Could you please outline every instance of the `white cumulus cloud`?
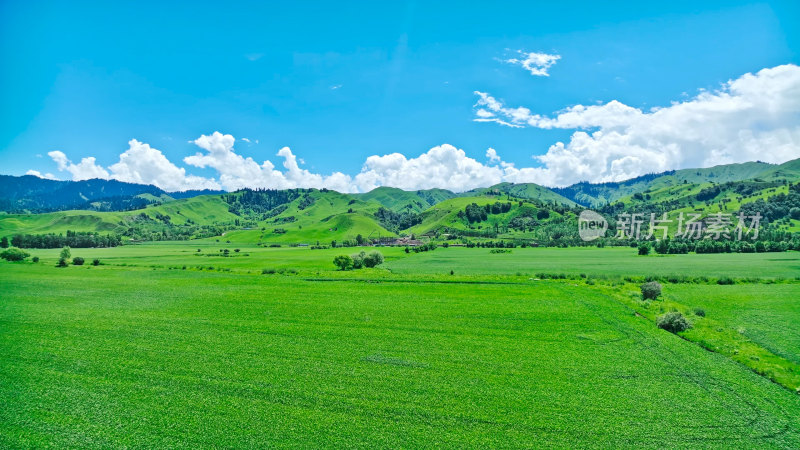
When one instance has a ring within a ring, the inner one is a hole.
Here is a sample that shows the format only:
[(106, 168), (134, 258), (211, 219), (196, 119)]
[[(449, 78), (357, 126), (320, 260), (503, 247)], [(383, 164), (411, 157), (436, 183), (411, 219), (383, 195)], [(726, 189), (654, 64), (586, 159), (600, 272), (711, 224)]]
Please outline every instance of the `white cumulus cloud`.
[(30, 175), (45, 179), (53, 180), (57, 180), (57, 178), (51, 173), (47, 173), (43, 174), (40, 172), (36, 170), (29, 170), (24, 174), (26, 175)]
[(288, 147), (281, 148), (277, 154), (284, 159), (283, 166), (285, 171), (276, 170), (275, 166), (271, 161), (267, 160), (260, 164), (250, 157), (243, 157), (234, 151), (235, 138), (231, 135), (215, 132), (210, 135), (203, 135), (192, 142), (207, 152), (183, 158), (185, 163), (193, 166), (202, 168), (209, 167), (215, 169), (219, 173), (221, 185), (228, 190), (234, 190), (247, 187), (254, 188), (258, 187), (282, 189), (302, 187), (321, 188), (325, 187), (344, 192), (352, 191), (350, 176), (337, 172), (326, 176), (312, 173), (299, 167), (295, 156)]
[(458, 191), (462, 191), (495, 184), (502, 180), (503, 172), (499, 167), (485, 165), (467, 156), (464, 151), (448, 144), (435, 147), (415, 158), (408, 158), (398, 152), (382, 156), (375, 155), (368, 157), (361, 171), (355, 178), (355, 183), (361, 191), (367, 191), (379, 186), (390, 186), (408, 190), (435, 188), (442, 188)]
[(193, 175), (187, 175), (185, 168), (180, 168), (171, 163), (161, 151), (133, 138), (129, 143), (129, 149), (119, 155), (119, 162), (108, 167), (111, 172), (111, 178), (121, 181), (142, 184), (153, 184), (167, 191), (178, 191), (192, 189), (219, 189), (220, 185), (216, 181)]
[(129, 142), (129, 149), (119, 155), (119, 162), (105, 168), (97, 164), (95, 157), (84, 157), (79, 164), (72, 163), (62, 151), (52, 151), (48, 154), (58, 166), (59, 171), (66, 171), (70, 173), (73, 181), (92, 179), (112, 179), (125, 182), (144, 184), (151, 184), (168, 191), (178, 191), (194, 189), (220, 189), (220, 185), (213, 180), (186, 174), (185, 169), (179, 168), (170, 162), (160, 151), (134, 139)]
[(789, 64), (746, 74), (724, 84), (715, 92), (704, 91), (695, 97), (663, 107), (644, 110), (626, 105), (616, 100), (600, 105), (576, 105), (550, 116), (535, 114), (525, 107), (509, 107), (489, 94), (476, 91), (477, 97), (475, 122), (493, 122), (514, 127), (575, 129), (568, 143), (558, 142), (550, 147), (546, 154), (535, 157), (544, 167), (520, 170), (515, 179), (554, 186), (561, 186), (584, 180), (597, 182), (618, 181), (647, 173), (675, 169), (758, 160), (777, 163), (800, 157), (800, 67)]
[(520, 50), (516, 52), (520, 55), (519, 56), (503, 60), (507, 63), (521, 66), (533, 76), (549, 76), (549, 68), (555, 64), (561, 57), (560, 55), (535, 52), (525, 52)]
[(103, 168), (97, 165), (95, 157), (84, 157), (79, 164), (72, 163), (63, 152), (56, 150), (47, 153), (56, 163), (59, 171), (66, 171), (72, 174), (73, 181), (77, 181), (96, 178), (109, 179), (109, 173)]

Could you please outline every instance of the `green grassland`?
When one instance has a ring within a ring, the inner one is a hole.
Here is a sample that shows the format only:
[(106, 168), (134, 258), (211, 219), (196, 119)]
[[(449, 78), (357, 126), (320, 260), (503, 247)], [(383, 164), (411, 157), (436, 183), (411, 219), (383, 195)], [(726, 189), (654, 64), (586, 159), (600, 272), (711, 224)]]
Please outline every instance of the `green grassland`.
[(218, 223), (232, 223), (239, 217), (229, 212), (226, 203), (218, 196), (200, 196), (188, 199), (177, 200), (137, 210), (125, 212), (67, 211), (38, 214), (0, 214), (0, 234), (7, 235), (18, 233), (40, 234), (47, 233), (64, 233), (68, 230), (86, 232), (108, 232), (124, 234), (134, 216), (144, 214), (153, 219), (160, 215), (168, 215), (172, 224), (181, 225), (191, 221), (201, 225), (208, 225)]
[[(517, 200), (510, 200), (503, 196), (486, 195), (482, 196), (458, 197), (443, 201), (432, 207), (421, 214), (422, 222), (404, 231), (415, 235), (430, 234), (443, 229), (457, 230), (488, 231), (493, 230), (495, 225), (504, 227), (514, 218), (518, 216), (531, 215), (535, 217), (538, 210), (544, 206), (540, 204), (524, 203), (521, 206)], [(511, 210), (507, 212), (498, 214), (489, 214), (486, 221), (471, 224), (465, 219), (458, 217), (459, 213), (463, 213), (467, 206), (474, 203), (481, 206), (499, 203), (511, 203)], [(548, 220), (542, 220), (544, 224), (561, 218), (560, 214), (553, 212)], [(506, 237), (514, 237), (510, 235)]]
[[(718, 212), (735, 213), (744, 205), (791, 192), (787, 183), (795, 181), (800, 171), (800, 159), (776, 166), (757, 162), (700, 169), (688, 169), (616, 183), (593, 185), (582, 183), (563, 189), (552, 190), (532, 183), (519, 184), (505, 183), (457, 194), (439, 189), (412, 191), (383, 187), (361, 194), (344, 194), (327, 190), (292, 190), (279, 202), (268, 202), (269, 210), (263, 205), (235, 205), (237, 199), (246, 198), (243, 192), (201, 196), (178, 200), (146, 194), (139, 195), (156, 203), (140, 210), (115, 212), (65, 211), (42, 214), (0, 214), (0, 236), (11, 236), (17, 233), (64, 233), (68, 231), (114, 233), (140, 241), (145, 240), (203, 237), (227, 232), (226, 239), (243, 243), (299, 243), (328, 245), (333, 241), (355, 240), (358, 235), (372, 239), (410, 234), (438, 236), (454, 232), (471, 237), (486, 237), (488, 231), (492, 238), (535, 241), (545, 243), (558, 240), (558, 236), (576, 239), (574, 224), (579, 205), (562, 194), (569, 195), (586, 205), (605, 206), (608, 215), (621, 212), (606, 203), (624, 204), (627, 211), (670, 211), (673, 221), (679, 213), (700, 213), (705, 216)], [(469, 223), (462, 215), (469, 204), (487, 205), (497, 202), (511, 202), (512, 209), (501, 214), (490, 214), (486, 221)], [(413, 220), (388, 223), (375, 215), (381, 207), (412, 216)], [(787, 209), (772, 228), (792, 232), (800, 231), (800, 220), (790, 218)], [(550, 212), (550, 216), (536, 217), (540, 208)]]
[(414, 191), (404, 191), (398, 188), (386, 187), (378, 187), (366, 193), (360, 194), (354, 194), (353, 196), (367, 202), (373, 202), (393, 211), (402, 211), (407, 210), (415, 212), (421, 212), (442, 201), (446, 200), (455, 196), (452, 192), (442, 189), (434, 189)]
[(534, 183), (501, 183), (490, 187), (477, 189), (462, 194), (462, 196), (478, 196), (487, 195), (509, 194), (513, 197), (532, 200), (536, 200), (543, 203), (548, 203), (572, 207), (578, 205), (575, 202), (547, 188)]
[(232, 233), (230, 239), (245, 242), (314, 243), (318, 241), (322, 244), (329, 245), (333, 240), (342, 241), (348, 239), (355, 239), (357, 235), (377, 237), (380, 235), (384, 237), (395, 236), (392, 232), (385, 229), (375, 220), (374, 213), (381, 206), (373, 201), (356, 200), (352, 196), (331, 191), (325, 192), (315, 191), (309, 195), (315, 201), (309, 206), (301, 208), (302, 199), (297, 199), (290, 203), (284, 212), (267, 221), (261, 221), (258, 225), (265, 230), (246, 233)]
[(685, 185), (708, 185), (757, 179), (763, 181), (793, 181), (800, 178), (800, 159), (795, 159), (779, 165), (773, 165), (761, 162), (751, 162), (736, 164), (720, 165), (708, 168), (684, 169), (657, 175), (639, 177), (634, 179), (616, 183), (595, 184), (581, 183), (562, 189), (556, 189), (557, 192), (575, 199), (579, 203), (586, 206), (599, 207), (606, 204), (624, 200), (636, 194), (652, 192), (665, 191)]
[(724, 286), (687, 285), (676, 286), (670, 289), (669, 298), (679, 303), (704, 309), (708, 318), (714, 318), (726, 324), (746, 338), (777, 355), (800, 365), (800, 329), (793, 327), (791, 321), (787, 322), (787, 318), (800, 317), (800, 284), (773, 285), (760, 285), (756, 284)]
[[(35, 261), (0, 263), (0, 448), (79, 447), (433, 447), (649, 447), (800, 448), (800, 252), (640, 255), (631, 247), (468, 248), (461, 245), (494, 240), (558, 244), (559, 236), (576, 239), (576, 203), (604, 205), (606, 214), (623, 210), (608, 202), (622, 201), (626, 208), (681, 212), (735, 212), (741, 205), (790, 192), (784, 180), (800, 177), (799, 160), (776, 166), (757, 162), (688, 170), (603, 185), (580, 184), (555, 192), (534, 184), (503, 184), (458, 194), (438, 189), (410, 192), (385, 187), (355, 196), (326, 190), (247, 191), (179, 199), (143, 195), (155, 204), (134, 211), (64, 211), (33, 215), (0, 215), (0, 236), (95, 231), (125, 235), (125, 245), (113, 248), (72, 248), (72, 256), (84, 258), (87, 265), (55, 268), (61, 249), (28, 249)], [(417, 253), (401, 247), (352, 247), (356, 243), (409, 234), (450, 246)], [(381, 251), (386, 261), (375, 268), (341, 271), (331, 264), (335, 256)], [(655, 326), (659, 315), (681, 311), (692, 328), (672, 334)], [(664, 285), (658, 300), (642, 300), (639, 285), (654, 278)], [(800, 222), (781, 212), (777, 229), (800, 230)], [(328, 248), (334, 240), (349, 247)]]
[[(721, 354), (712, 352), (658, 329), (602, 288), (566, 281), (481, 282), (481, 277), (448, 283), (398, 277), (391, 284), (374, 280), (309, 281), (302, 275), (265, 275), (237, 272), (157, 269), (113, 266), (56, 268), (44, 263), (0, 263), (0, 404), (0, 447), (103, 447), (410, 446), (707, 447), (797, 447), (800, 443), (800, 397)], [(300, 251), (326, 261), (330, 255), (307, 249), (272, 249), (276, 259), (301, 259)], [(106, 250), (108, 261), (116, 251), (134, 251), (133, 246)], [(395, 263), (428, 255), (397, 256)], [(438, 249), (436, 254), (457, 253), (457, 249)], [(125, 257), (146, 262), (147, 257), (132, 254)], [(786, 316), (796, 330), (797, 315)]]
[(685, 277), (704, 276), (712, 278), (725, 277), (794, 278), (800, 276), (800, 255), (796, 252), (783, 253), (658, 255), (638, 256), (635, 248), (599, 248), (587, 247), (566, 249), (554, 248), (516, 248), (510, 253), (492, 254), (490, 249), (448, 248), (419, 254), (387, 263), (387, 267), (395, 273), (407, 274), (426, 273), (449, 273), (452, 269), (455, 273), (468, 275), (495, 274), (519, 274), (533, 276), (542, 273), (576, 275), (584, 274), (597, 277), (618, 278), (629, 276)]

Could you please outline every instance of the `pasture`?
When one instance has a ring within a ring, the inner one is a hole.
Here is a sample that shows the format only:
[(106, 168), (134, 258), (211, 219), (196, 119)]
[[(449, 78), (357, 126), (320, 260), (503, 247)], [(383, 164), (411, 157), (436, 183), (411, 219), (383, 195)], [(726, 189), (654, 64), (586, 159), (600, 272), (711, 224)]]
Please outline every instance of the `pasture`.
[[(58, 250), (33, 250), (40, 263), (0, 263), (0, 405), (0, 447), (207, 447), (348, 445), (356, 447), (481, 446), (669, 446), (800, 447), (800, 396), (722, 352), (713, 352), (658, 328), (622, 298), (636, 286), (601, 279), (623, 275), (690, 274), (700, 258), (711, 276), (791, 278), (778, 284), (738, 284), (731, 286), (676, 284), (665, 287), (666, 301), (706, 307), (709, 317), (728, 327), (745, 327), (767, 347), (783, 353), (797, 352), (797, 312), (796, 253), (638, 257), (633, 249), (516, 249), (506, 254), (489, 254), (489, 249), (444, 248), (417, 254), (383, 247), (387, 262), (379, 268), (340, 272), (330, 263), (334, 255), (355, 253), (358, 249), (265, 248), (205, 240), (126, 246), (109, 249), (73, 249), (73, 256), (102, 259), (102, 266), (55, 268)], [(597, 286), (583, 279), (539, 280), (527, 275), (539, 272), (597, 275)], [(297, 273), (261, 275), (263, 267), (292, 267)], [(230, 248), (228, 257), (220, 256), (219, 248)], [(744, 316), (736, 314), (737, 307), (751, 312)]]

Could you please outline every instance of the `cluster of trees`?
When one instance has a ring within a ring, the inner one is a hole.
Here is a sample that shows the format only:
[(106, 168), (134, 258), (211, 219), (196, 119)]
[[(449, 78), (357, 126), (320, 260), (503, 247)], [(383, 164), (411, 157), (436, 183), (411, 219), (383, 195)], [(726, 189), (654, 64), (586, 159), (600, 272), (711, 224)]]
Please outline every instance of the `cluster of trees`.
[(315, 199), (309, 195), (307, 194), (303, 196), (301, 200), (298, 204), (298, 210), (303, 210), (310, 206), (314, 203)]
[(432, 242), (429, 242), (424, 244), (412, 247), (405, 247), (405, 253), (410, 253), (412, 252), (417, 253), (431, 251), (435, 250), (438, 245)]
[[(169, 216), (159, 215), (159, 219), (154, 219), (143, 213), (123, 220), (119, 223), (123, 228), (123, 234), (136, 241), (175, 241), (218, 236), (225, 232), (237, 227), (235, 222), (217, 223), (210, 225), (199, 225), (191, 221), (181, 224), (171, 223)], [(247, 225), (255, 225), (255, 222), (248, 222)]]
[(336, 256), (333, 260), (334, 265), (341, 270), (346, 270), (376, 267), (384, 262), (384, 257), (379, 251), (373, 251), (368, 254), (363, 251), (350, 256), (344, 255)]
[[(782, 252), (790, 250), (800, 250), (800, 237), (796, 236), (789, 240), (766, 240), (748, 241), (700, 239), (698, 240), (676, 239), (666, 239), (657, 241), (653, 243), (653, 250), (660, 254), (685, 254), (690, 252), (701, 253), (752, 253), (775, 252)], [(639, 249), (644, 245), (648, 244), (640, 244)]]
[(229, 206), (228, 208), (231, 213), (245, 217), (257, 218), (263, 220), (278, 214), (287, 208), (284, 206), (282, 210), (276, 214), (270, 215), (271, 211), (280, 206), (285, 205), (293, 201), (306, 191), (302, 189), (279, 190), (271, 189), (244, 189), (233, 193), (224, 195), (223, 198)]
[[(67, 246), (77, 248), (96, 248), (115, 247), (122, 244), (121, 236), (109, 234), (105, 235), (95, 232), (75, 232), (67, 230), (66, 235), (60, 234), (18, 234), (11, 237), (10, 244), (15, 247), (24, 248), (58, 248)], [(5, 237), (0, 238), (0, 247), (6, 248), (9, 247), (9, 240)]]
[(473, 202), (465, 207), (464, 211), (459, 211), (458, 216), (461, 219), (466, 219), (469, 224), (478, 223), (487, 220), (489, 214), (501, 214), (511, 211), (512, 203), (497, 202), (493, 204), (487, 204), (483, 206), (479, 206), (478, 204)]
[(23, 260), (30, 256), (30, 254), (21, 249), (11, 247), (13, 248), (8, 248), (0, 253), (0, 258), (10, 261), (14, 262)]
[(710, 187), (701, 189), (701, 191), (696, 194), (694, 198), (698, 201), (706, 201), (711, 200), (718, 196), (721, 192), (719, 185), (715, 185)]
[(388, 230), (396, 232), (407, 229), (422, 222), (422, 216), (411, 211), (397, 212), (392, 211), (381, 206), (374, 215), (382, 226)]
[[(475, 242), (469, 241), (464, 244), (469, 248), (516, 248), (517, 244), (513, 241), (483, 241)], [(522, 244), (522, 246), (527, 247), (527, 244)]]
[(766, 223), (774, 222), (783, 219), (790, 219), (800, 220), (800, 183), (791, 185), (787, 194), (782, 193), (768, 197), (766, 201), (763, 199), (759, 199), (753, 202), (742, 205), (740, 211), (746, 215), (752, 215), (760, 213)]

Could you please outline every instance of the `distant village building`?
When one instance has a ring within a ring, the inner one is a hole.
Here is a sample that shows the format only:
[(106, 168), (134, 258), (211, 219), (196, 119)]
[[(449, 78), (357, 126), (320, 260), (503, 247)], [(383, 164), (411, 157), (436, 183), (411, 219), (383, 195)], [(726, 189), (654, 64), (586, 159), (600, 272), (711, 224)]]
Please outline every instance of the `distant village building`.
[(408, 246), (413, 247), (423, 245), (422, 241), (416, 239), (412, 239), (408, 237), (402, 237), (392, 241), (388, 243), (388, 245), (397, 246)]

